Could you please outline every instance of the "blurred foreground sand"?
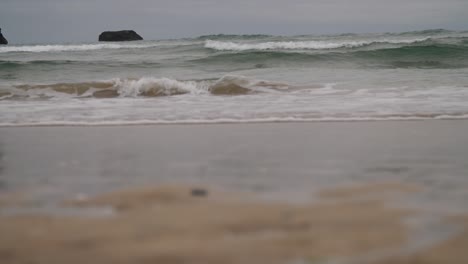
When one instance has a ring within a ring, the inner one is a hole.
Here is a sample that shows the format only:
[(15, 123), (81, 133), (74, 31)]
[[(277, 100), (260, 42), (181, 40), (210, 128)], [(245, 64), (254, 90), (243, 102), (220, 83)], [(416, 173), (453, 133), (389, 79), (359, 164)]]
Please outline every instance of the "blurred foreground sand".
[[(366, 262), (383, 264), (398, 263), (445, 263), (468, 263), (468, 233), (464, 232), (449, 240), (407, 255), (363, 260), (370, 253), (403, 247), (408, 239), (408, 230), (402, 220), (415, 212), (385, 206), (383, 198), (379, 198), (380, 193), (405, 193), (418, 191), (418, 187), (389, 183), (384, 183), (323, 191), (319, 200), (306, 204), (293, 204), (255, 199), (252, 195), (225, 193), (207, 189), (207, 195), (193, 196), (189, 186), (169, 186), (121, 191), (96, 197), (63, 202), (63, 206), (78, 208), (101, 207), (112, 207), (115, 213), (107, 216), (76, 216), (35, 214), (0, 216), (0, 264), (37, 263), (57, 264), (62, 263), (111, 263), (204, 264), (321, 263), (335, 263), (339, 260), (345, 263), (362, 263)], [(14, 196), (0, 198), (0, 206), (25, 206), (19, 197)], [(446, 220), (468, 223), (467, 217)]]

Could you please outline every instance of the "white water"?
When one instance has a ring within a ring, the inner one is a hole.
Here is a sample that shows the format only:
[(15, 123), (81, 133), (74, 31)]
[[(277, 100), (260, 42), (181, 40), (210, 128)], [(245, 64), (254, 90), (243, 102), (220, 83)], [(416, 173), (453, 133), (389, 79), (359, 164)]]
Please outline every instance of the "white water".
[(205, 43), (205, 47), (217, 50), (224, 51), (230, 50), (233, 51), (260, 50), (291, 50), (300, 49), (298, 50), (307, 49), (326, 49), (347, 48), (360, 47), (375, 44), (383, 44), (387, 43), (392, 44), (408, 44), (421, 42), (431, 39), (429, 38), (415, 38), (411, 39), (377, 39), (354, 41), (281, 41), (271, 42), (249, 43), (241, 43), (207, 40)]
[(180, 81), (172, 79), (166, 78), (156, 78), (149, 77), (145, 78), (141, 78), (136, 80), (127, 80), (118, 79), (114, 81), (114, 86), (117, 90), (120, 95), (126, 97), (137, 97), (143, 93), (152, 91), (161, 93), (161, 95), (167, 96), (179, 93), (188, 93), (197, 94), (206, 93), (208, 87), (204, 82), (199, 83), (192, 81)]
[[(386, 88), (365, 88), (355, 89), (342, 83), (322, 83), (312, 87), (299, 85), (277, 86), (275, 82), (267, 82), (240, 76), (227, 76), (217, 81), (178, 81), (173, 79), (148, 77), (135, 80), (114, 80), (114, 87), (118, 91), (119, 97), (106, 99), (96, 98), (85, 98), (98, 89), (93, 90), (81, 95), (62, 93), (47, 88), (23, 90), (31, 99), (17, 100), (3, 99), (0, 104), (0, 126), (59, 125), (98, 125), (196, 123), (244, 123), (249, 122), (330, 121), (385, 120), (463, 119), (468, 118), (468, 87), (440, 86), (429, 88), (390, 87)], [(231, 84), (242, 84), (256, 93), (246, 95), (213, 95), (208, 91), (213, 84), (226, 83)], [(166, 96), (158, 97), (143, 97), (142, 93), (152, 89), (161, 89)], [(173, 95), (182, 91), (186, 93)]]
[[(6, 46), (0, 48), (0, 126), (45, 125), (85, 125), (248, 122), (308, 121), (442, 119), (468, 119), (468, 65), (464, 54), (467, 32), (429, 31), (397, 34), (372, 34), (328, 36), (212, 36), (213, 40), (189, 39), (111, 43)], [(275, 52), (250, 52), (250, 50), (275, 50)]]
[(107, 49), (138, 49), (156, 47), (160, 45), (155, 43), (151, 44), (139, 44), (117, 43), (104, 43), (102, 44), (94, 44), (62, 45), (35, 45), (13, 46), (8, 46), (0, 47), (0, 53), (23, 52), (39, 53), (44, 52), (53, 52), (76, 51), (89, 51)]

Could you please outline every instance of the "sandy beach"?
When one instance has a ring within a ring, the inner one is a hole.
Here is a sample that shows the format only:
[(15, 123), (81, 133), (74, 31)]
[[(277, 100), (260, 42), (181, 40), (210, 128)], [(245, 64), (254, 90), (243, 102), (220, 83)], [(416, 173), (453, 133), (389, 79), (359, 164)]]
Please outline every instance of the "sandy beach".
[(193, 195), (193, 188), (185, 186), (148, 187), (116, 192), (91, 198), (63, 201), (62, 206), (70, 208), (111, 208), (111, 213), (105, 216), (67, 216), (40, 214), (28, 214), (4, 216), (0, 217), (0, 258), (3, 263), (81, 263), (85, 261), (95, 263), (303, 263), (461, 263), (466, 260), (467, 234), (465, 230), (468, 224), (468, 216), (443, 219), (446, 225), (454, 224), (463, 228), (447, 237), (434, 238), (430, 241), (417, 241), (424, 238), (424, 232), (416, 233), (404, 221), (419, 216), (417, 210), (399, 209), (385, 206), (386, 199), (378, 195), (370, 199), (365, 197), (368, 193), (385, 191), (399, 195), (418, 191), (413, 187), (386, 183), (324, 191), (322, 199), (318, 202), (300, 205), (287, 203), (261, 201), (253, 199), (252, 194), (223, 193), (203, 188), (203, 195)]
[(30, 127), (0, 128), (0, 187), (0, 263), (11, 263), (236, 263), (462, 263), (466, 260), (468, 212), (465, 202), (467, 196), (466, 163), (468, 139), (468, 123), (463, 121), (355, 122), (137, 126), (81, 127)]
[(307, 1), (274, 1), (264, 0), (142, 1), (0, 0), (0, 264), (468, 264), (468, 0), (395, 1), (347, 0)]

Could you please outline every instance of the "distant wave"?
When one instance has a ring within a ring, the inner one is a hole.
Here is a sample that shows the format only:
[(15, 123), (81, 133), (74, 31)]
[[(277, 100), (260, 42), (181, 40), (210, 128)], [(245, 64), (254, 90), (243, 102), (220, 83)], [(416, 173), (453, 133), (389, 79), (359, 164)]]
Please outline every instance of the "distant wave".
[[(200, 40), (214, 40), (243, 39), (247, 40), (248, 39), (276, 38), (284, 38), (285, 36), (274, 35), (262, 34), (211, 34), (207, 35), (203, 35), (195, 38), (195, 39)], [(455, 35), (460, 34), (468, 33), (468, 31), (454, 31), (443, 29), (430, 29), (426, 30), (422, 30), (403, 32), (387, 33), (379, 34), (381, 36), (392, 36), (390, 37), (399, 36), (418, 36), (422, 37), (429, 36), (437, 36), (455, 34)], [(323, 35), (321, 36), (335, 37), (358, 36), (361, 34), (354, 33), (348, 32), (350, 33), (333, 34), (329, 35)], [(303, 34), (305, 35), (290, 36), (294, 38), (297, 37), (320, 37), (320, 35), (313, 35)]]
[(78, 61), (62, 60), (43, 60), (21, 61), (6, 61), (0, 60), (0, 69), (8, 70), (9, 69), (16, 69), (24, 67), (33, 66), (43, 67), (46, 66), (60, 66), (74, 64), (79, 63)]
[(352, 54), (356, 58), (364, 59), (367, 61), (372, 60), (381, 64), (379, 65), (395, 68), (461, 68), (468, 67), (468, 46), (460, 45), (435, 45), (411, 46), (405, 46), (397, 48), (363, 51), (357, 51)]
[(322, 63), (331, 63), (338, 66), (342, 63), (347, 64), (355, 64), (360, 67), (397, 68), (461, 68), (468, 67), (468, 45), (426, 44), (422, 43), (417, 45), (402, 46), (391, 48), (359, 49), (355, 49), (344, 51), (336, 51), (332, 50), (327, 52), (314, 53), (297, 50), (246, 50), (234, 52), (217, 53), (211, 54), (204, 58), (193, 60), (194, 63), (209, 64), (223, 64), (227, 62), (234, 63), (241, 65), (252, 65), (258, 68), (271, 67), (277, 67), (277, 65), (297, 65), (301, 64), (314, 65), (319, 65)]
[(443, 34), (458, 33), (462, 33), (464, 32), (460, 32), (443, 29), (427, 29), (425, 30), (420, 30), (404, 32), (396, 33), (390, 33), (388, 34), (397, 35), (403, 35), (401, 36), (408, 35), (438, 35)]
[[(194, 45), (194, 48), (207, 48), (215, 50), (234, 51), (257, 50), (296, 50), (300, 49), (313, 50), (361, 47), (374, 44), (410, 44), (432, 39), (468, 37), (468, 31), (461, 32), (451, 31), (440, 29), (397, 33), (371, 34), (349, 34), (318, 36), (311, 35), (293, 36), (277, 36), (262, 34), (247, 34), (243, 35), (225, 34), (204, 35), (191, 39), (185, 39), (161, 41), (154, 42), (150, 41), (134, 42), (73, 44), (37, 45), (12, 45), (0, 47), (0, 53), (21, 52), (28, 52), (32, 53), (41, 52), (89, 51), (111, 49), (135, 49), (148, 48), (162, 46), (170, 48), (174, 48), (186, 45), (190, 46)], [(361, 36), (363, 38), (355, 38)]]
[(275, 41), (255, 43), (245, 43), (227, 42), (211, 40), (206, 40), (205, 47), (206, 48), (222, 51), (236, 51), (259, 50), (299, 50), (310, 49), (314, 50), (327, 49), (348, 48), (361, 47), (374, 44), (409, 44), (421, 42), (429, 40), (429, 36), (424, 38), (402, 39), (384, 39), (378, 40), (356, 41), (284, 41)]
[[(445, 42), (457, 44), (440, 44), (444, 42), (429, 40), (408, 44), (367, 46), (362, 48), (318, 50), (285, 49), (245, 50), (218, 52), (209, 52), (193, 59), (189, 56), (180, 64), (198, 67), (230, 67), (237, 69), (272, 68), (286, 66), (317, 66), (334, 64), (334, 67), (349, 66), (380, 68), (432, 68), (436, 69), (463, 68), (468, 67), (468, 41), (464, 38), (459, 38), (455, 40), (450, 39)], [(73, 71), (79, 71), (83, 69), (109, 70), (118, 69), (150, 69), (163, 68), (167, 66), (164, 62), (155, 61), (149, 56), (147, 62), (140, 59), (123, 61), (105, 57), (100, 60), (67, 60), (46, 60), (33, 60), (37, 57), (31, 57), (32, 60), (0, 60), (0, 77), (19, 71), (38, 71), (67, 69)], [(204, 49), (200, 44), (200, 52)]]
[(34, 53), (41, 52), (52, 52), (75, 51), (88, 51), (106, 49), (124, 49), (145, 48), (149, 48), (158, 46), (158, 44), (132, 44), (124, 43), (126, 44), (108, 43), (102, 44), (91, 44), (69, 45), (36, 45), (14, 46), (8, 46), (0, 47), (0, 53), (21, 52), (30, 52)]
[(217, 40), (222, 39), (253, 39), (266, 38), (273, 37), (272, 35), (260, 34), (245, 34), (241, 35), (229, 34), (213, 34), (211, 35), (203, 35), (196, 38), (196, 39), (201, 40), (213, 40), (213, 39)]
[(161, 63), (149, 61), (111, 61), (113, 60), (108, 61), (102, 60), (104, 61), (95, 60), (91, 61), (83, 60), (32, 60), (28, 61), (0, 60), (0, 70), (16, 70), (25, 68), (31, 70), (35, 68), (44, 70), (47, 66), (56, 69), (56, 68), (69, 67), (96, 67), (94, 66), (103, 67), (114, 67), (137, 68), (156, 68), (161, 67)]

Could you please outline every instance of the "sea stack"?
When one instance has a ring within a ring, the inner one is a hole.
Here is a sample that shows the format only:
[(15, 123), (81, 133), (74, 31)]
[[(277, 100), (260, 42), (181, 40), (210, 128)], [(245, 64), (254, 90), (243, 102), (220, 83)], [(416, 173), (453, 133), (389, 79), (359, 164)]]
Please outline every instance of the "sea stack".
[(4, 36), (3, 36), (1, 32), (1, 27), (0, 30), (0, 45), (4, 45), (8, 44), (8, 42)]
[(100, 34), (99, 37), (99, 41), (130, 41), (143, 40), (143, 38), (133, 30), (122, 30), (120, 31), (106, 31)]

